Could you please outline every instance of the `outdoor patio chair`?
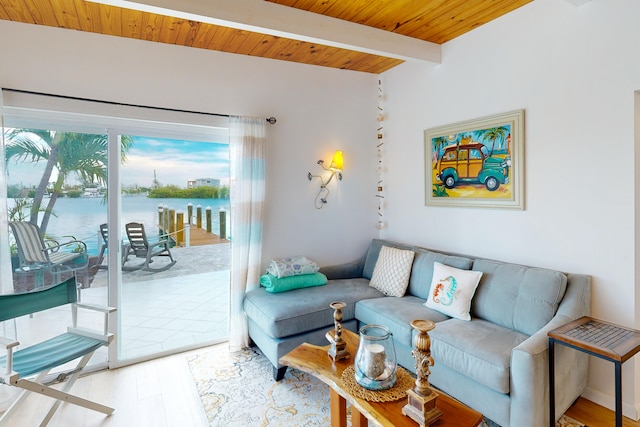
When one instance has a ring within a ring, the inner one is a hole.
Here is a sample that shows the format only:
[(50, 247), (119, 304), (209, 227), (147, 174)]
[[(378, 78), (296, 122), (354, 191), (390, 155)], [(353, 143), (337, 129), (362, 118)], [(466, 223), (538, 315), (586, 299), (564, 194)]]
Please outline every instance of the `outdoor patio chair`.
[(42, 283), (36, 285), (41, 287), (44, 283), (44, 273), (48, 272), (53, 275), (53, 283), (59, 283), (64, 273), (75, 273), (80, 270), (85, 270), (81, 282), (87, 286), (88, 273), (87, 269), (89, 260), (86, 243), (78, 240), (72, 240), (62, 243), (49, 239), (45, 241), (42, 237), (38, 226), (29, 222), (19, 221), (21, 222), (9, 222), (17, 247), (20, 266), (16, 271), (25, 273), (34, 271)]
[[(100, 234), (102, 238), (102, 242), (98, 257), (97, 263), (98, 269), (107, 269), (108, 265), (103, 265), (104, 255), (108, 247), (108, 225), (105, 223), (100, 225)], [(129, 249), (129, 245), (123, 243), (121, 248), (122, 266), (125, 263)]]
[(104, 258), (104, 254), (108, 247), (108, 227), (106, 223), (100, 225), (99, 230), (100, 234), (102, 238), (102, 242), (100, 250), (98, 256), (97, 265), (99, 269), (106, 269), (107, 267), (106, 265), (102, 265)]
[[(149, 243), (147, 239), (143, 223), (132, 222), (125, 225), (126, 232), (129, 242), (127, 251), (123, 263), (123, 270), (128, 271), (140, 269), (147, 271), (154, 272), (164, 271), (172, 267), (176, 262), (171, 254), (168, 240), (161, 240), (155, 243)], [(144, 262), (135, 266), (124, 266), (124, 262), (128, 262), (129, 255), (133, 255), (137, 258), (145, 258)], [(151, 267), (154, 257), (158, 256), (169, 257), (170, 262), (164, 263), (160, 266), (155, 268)]]
[[(81, 304), (77, 302), (78, 295), (76, 277), (71, 277), (64, 282), (48, 287), (25, 293), (0, 295), (0, 321), (10, 320), (24, 315), (70, 304), (72, 323), (65, 333), (14, 352), (14, 348), (21, 344), (18, 341), (0, 336), (0, 350), (4, 350), (5, 355), (0, 358), (0, 383), (20, 388), (24, 390), (0, 418), (0, 425), (4, 425), (16, 408), (23, 402), (31, 391), (56, 399), (40, 426), (45, 426), (51, 419), (61, 403), (67, 402), (110, 415), (114, 409), (92, 401), (70, 394), (69, 391), (95, 351), (102, 346), (108, 346), (112, 341), (114, 336), (108, 332), (109, 313), (115, 312), (115, 308)], [(78, 326), (78, 309), (101, 312), (104, 316), (103, 330), (93, 330)], [(50, 387), (46, 377), (51, 369), (63, 365), (79, 358), (76, 368), (69, 372), (57, 375), (56, 379), (69, 377), (62, 389)]]

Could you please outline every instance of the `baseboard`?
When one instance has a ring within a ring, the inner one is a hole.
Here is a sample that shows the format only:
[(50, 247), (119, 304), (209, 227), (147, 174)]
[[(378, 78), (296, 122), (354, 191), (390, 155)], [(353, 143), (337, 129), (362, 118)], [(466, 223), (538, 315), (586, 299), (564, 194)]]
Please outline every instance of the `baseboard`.
[[(587, 387), (582, 394), (582, 397), (608, 409), (614, 412), (615, 408), (615, 396), (606, 394), (591, 388)], [(640, 407), (636, 404), (628, 404), (623, 399), (622, 408), (623, 416), (624, 416), (636, 421), (640, 420)]]

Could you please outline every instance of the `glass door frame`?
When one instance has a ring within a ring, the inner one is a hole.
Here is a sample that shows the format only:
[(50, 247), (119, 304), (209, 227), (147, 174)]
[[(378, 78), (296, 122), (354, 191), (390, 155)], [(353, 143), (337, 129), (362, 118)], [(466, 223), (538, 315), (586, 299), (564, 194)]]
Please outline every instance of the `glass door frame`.
[[(140, 356), (128, 357), (124, 356), (122, 351), (123, 339), (123, 301), (122, 250), (124, 241), (121, 232), (123, 228), (122, 219), (123, 196), (120, 190), (122, 185), (121, 142), (122, 135), (140, 134), (142, 132), (147, 136), (163, 138), (166, 134), (148, 129), (140, 130), (140, 128), (133, 129), (126, 127), (111, 127), (106, 130), (108, 137), (108, 161), (109, 167), (107, 179), (107, 189), (117, 189), (117, 191), (108, 191), (107, 208), (107, 221), (109, 233), (107, 254), (106, 258), (109, 266), (107, 270), (107, 285), (108, 305), (117, 308), (110, 319), (110, 332), (116, 335), (114, 341), (109, 347), (108, 362), (109, 368), (117, 368), (189, 350), (191, 347), (169, 349), (159, 352), (148, 353)], [(183, 129), (170, 135), (174, 138), (178, 137), (188, 140), (195, 135)], [(201, 127), (195, 138), (202, 141), (203, 130)], [(192, 346), (196, 348), (214, 343), (213, 339), (212, 342), (205, 342)], [(211, 126), (212, 133), (211, 138), (216, 138), (215, 126)]]
[[(107, 263), (109, 267), (107, 271), (107, 284), (108, 306), (121, 308), (121, 290), (122, 277), (121, 252), (122, 248), (121, 227), (121, 214), (122, 198), (120, 190), (121, 186), (120, 170), (121, 148), (121, 134), (116, 128), (108, 128), (106, 132), (108, 136), (108, 162), (107, 189), (118, 189), (114, 192), (110, 191), (107, 198), (107, 221), (109, 233), (107, 252)], [(115, 338), (109, 347), (108, 365), (111, 369), (131, 364), (122, 362), (118, 356), (118, 351), (120, 344), (119, 338), (122, 329), (118, 310), (110, 314), (109, 323), (110, 328), (109, 332), (115, 334)]]

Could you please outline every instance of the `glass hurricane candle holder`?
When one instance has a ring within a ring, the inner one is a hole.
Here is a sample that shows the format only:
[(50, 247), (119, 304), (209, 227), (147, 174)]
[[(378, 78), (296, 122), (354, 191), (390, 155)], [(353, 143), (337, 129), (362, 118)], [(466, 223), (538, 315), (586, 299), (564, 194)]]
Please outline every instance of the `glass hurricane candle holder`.
[(394, 345), (392, 335), (389, 329), (380, 325), (366, 325), (359, 329), (360, 340), (354, 363), (355, 377), (357, 383), (363, 387), (370, 390), (384, 390), (395, 386), (397, 365)]

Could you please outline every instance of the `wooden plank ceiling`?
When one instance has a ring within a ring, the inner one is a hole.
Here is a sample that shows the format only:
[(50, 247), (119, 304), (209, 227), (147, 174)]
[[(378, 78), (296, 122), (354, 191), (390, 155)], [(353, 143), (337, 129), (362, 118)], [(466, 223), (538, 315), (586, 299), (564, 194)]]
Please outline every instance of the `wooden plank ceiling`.
[[(379, 74), (403, 62), (397, 59), (291, 39), (214, 25), (206, 23), (79, 0), (1, 0), (0, 5), (0, 19), (31, 24), (47, 26), (191, 47), (302, 63)], [(430, 42), (441, 44), (520, 7), (534, 0), (287, 0), (265, 0), (270, 2), (361, 24)]]
[(442, 44), (533, 1), (532, 0), (374, 0), (267, 0), (267, 1), (360, 24), (438, 44)]

